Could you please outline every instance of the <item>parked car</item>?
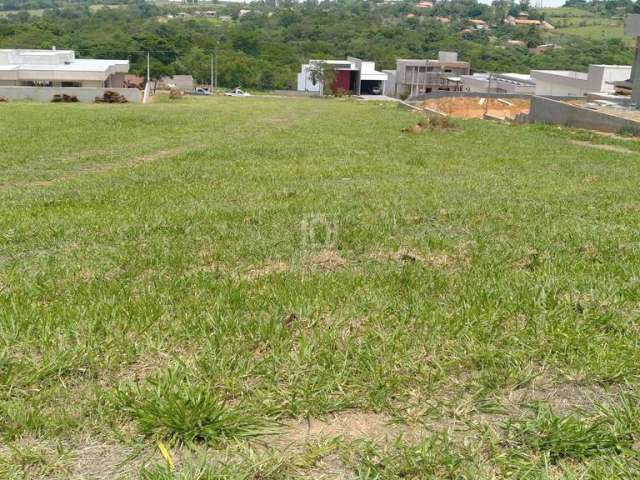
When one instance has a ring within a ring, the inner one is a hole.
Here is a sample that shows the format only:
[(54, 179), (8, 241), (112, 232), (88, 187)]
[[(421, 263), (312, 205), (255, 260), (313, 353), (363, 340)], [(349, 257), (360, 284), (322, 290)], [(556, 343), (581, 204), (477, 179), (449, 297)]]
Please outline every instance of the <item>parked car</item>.
[(193, 91), (194, 95), (203, 95), (208, 96), (212, 95), (211, 91), (207, 88), (202, 87), (198, 87)]
[(252, 95), (247, 92), (245, 92), (239, 88), (236, 88), (232, 90), (233, 91), (223, 93), (225, 96), (240, 97), (248, 97)]

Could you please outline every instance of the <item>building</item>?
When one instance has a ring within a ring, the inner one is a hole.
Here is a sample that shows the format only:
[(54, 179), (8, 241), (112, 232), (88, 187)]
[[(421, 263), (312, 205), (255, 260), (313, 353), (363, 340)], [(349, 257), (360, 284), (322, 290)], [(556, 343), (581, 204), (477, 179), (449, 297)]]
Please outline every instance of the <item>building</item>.
[(494, 74), (482, 73), (478, 73), (471, 75), (462, 75), (463, 91), (470, 92), (508, 94), (516, 94), (531, 95), (535, 94), (535, 88), (536, 82), (530, 75), (511, 73)]
[(550, 30), (554, 29), (555, 27), (549, 23), (543, 20), (530, 19), (527, 12), (521, 12), (517, 18), (510, 15), (505, 18), (505, 23), (514, 26), (535, 26), (543, 29)]
[(0, 49), (0, 95), (12, 99), (26, 99), (50, 101), (54, 94), (64, 94), (75, 95), (82, 101), (93, 101), (95, 97), (103, 94), (106, 89), (116, 90), (130, 101), (139, 101), (139, 90), (134, 88), (130, 89), (126, 88), (125, 76), (129, 69), (129, 60), (77, 59), (73, 50), (53, 50), (20, 49)]
[(531, 70), (531, 76), (536, 82), (536, 95), (549, 96), (563, 96), (582, 97), (589, 93), (613, 93), (615, 88), (613, 83), (629, 79), (631, 75), (631, 66), (609, 65), (590, 65), (587, 73), (571, 71), (541, 70)]
[[(383, 87), (388, 78), (387, 74), (375, 70), (375, 62), (364, 61), (354, 57), (348, 57), (347, 60), (310, 60), (308, 64), (302, 64), (300, 73), (298, 73), (297, 90), (320, 95), (327, 93), (322, 77), (327, 76), (327, 72), (332, 72), (333, 82), (328, 86), (334, 93), (339, 91), (352, 93), (357, 95), (366, 94), (382, 94)], [(318, 77), (314, 72), (325, 72)]]
[(0, 49), (0, 86), (77, 87), (111, 87), (118, 88), (123, 87), (125, 75), (129, 68), (129, 60), (76, 59), (74, 51), (68, 50), (52, 50)]
[(479, 19), (472, 19), (468, 21), (473, 25), (474, 29), (481, 30), (487, 30), (489, 29), (489, 25), (486, 21)]
[(544, 53), (551, 50), (563, 48), (561, 46), (551, 43), (549, 44), (544, 44), (529, 48), (529, 52), (535, 55), (543, 54)]
[(439, 52), (438, 59), (415, 60), (409, 59), (397, 59), (396, 64), (396, 70), (384, 71), (389, 78), (385, 85), (384, 95), (396, 97), (412, 96), (437, 91), (462, 91), (461, 75), (470, 75), (470, 63), (458, 60), (457, 52)]
[(176, 75), (172, 76), (166, 76), (159, 79), (157, 83), (156, 88), (160, 90), (169, 90), (173, 88), (176, 88), (184, 92), (193, 92), (194, 88), (194, 78), (190, 75)]
[(415, 5), (416, 7), (417, 8), (421, 8), (426, 9), (433, 8), (433, 2), (424, 0), (419, 2)]
[(527, 47), (527, 43), (525, 41), (519, 40), (507, 40), (506, 45), (510, 47)]

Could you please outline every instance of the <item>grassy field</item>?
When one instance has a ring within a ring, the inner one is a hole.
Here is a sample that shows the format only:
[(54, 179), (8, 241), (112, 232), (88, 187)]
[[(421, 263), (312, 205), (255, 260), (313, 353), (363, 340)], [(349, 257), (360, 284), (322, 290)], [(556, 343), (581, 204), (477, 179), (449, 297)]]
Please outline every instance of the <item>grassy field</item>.
[(567, 7), (559, 8), (545, 8), (546, 19), (557, 28), (547, 33), (550, 40), (563, 35), (567, 35), (584, 38), (592, 40), (604, 40), (614, 38), (622, 38), (630, 46), (635, 46), (635, 40), (631, 37), (625, 36), (624, 31), (624, 19), (621, 17), (612, 18), (595, 14), (584, 9)]
[(0, 103), (0, 478), (282, 479), (287, 478), (527, 478), (635, 478), (640, 472), (639, 342), (640, 267), (640, 144), (636, 141), (537, 125), (518, 126), (469, 121), (420, 133), (405, 132), (419, 117), (392, 104), (338, 100), (257, 98), (197, 98), (146, 106)]

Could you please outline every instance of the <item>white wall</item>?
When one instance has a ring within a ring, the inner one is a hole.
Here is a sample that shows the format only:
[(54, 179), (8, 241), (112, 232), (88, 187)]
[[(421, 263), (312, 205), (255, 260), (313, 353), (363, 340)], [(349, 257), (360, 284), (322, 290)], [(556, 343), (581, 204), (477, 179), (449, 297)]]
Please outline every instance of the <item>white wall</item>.
[(135, 88), (96, 88), (74, 87), (30, 87), (10, 86), (6, 87), (0, 86), (0, 96), (12, 100), (27, 100), (43, 102), (50, 102), (55, 94), (64, 94), (77, 96), (80, 102), (94, 102), (95, 97), (103, 95), (106, 90), (115, 91), (121, 95), (125, 96), (129, 102), (138, 103), (141, 101), (141, 91)]
[(302, 91), (316, 93), (320, 93), (322, 90), (322, 82), (318, 82), (314, 85), (310, 76), (311, 69), (309, 64), (303, 65), (300, 73), (298, 73), (297, 84), (297, 90)]
[(632, 66), (604, 65), (589, 65), (588, 77), (589, 90), (595, 92), (615, 92), (614, 86), (609, 83), (614, 82), (628, 80), (631, 75)]
[(545, 96), (569, 96), (582, 97), (586, 92), (585, 90), (579, 87), (566, 85), (542, 80), (538, 78), (536, 80), (535, 94)]

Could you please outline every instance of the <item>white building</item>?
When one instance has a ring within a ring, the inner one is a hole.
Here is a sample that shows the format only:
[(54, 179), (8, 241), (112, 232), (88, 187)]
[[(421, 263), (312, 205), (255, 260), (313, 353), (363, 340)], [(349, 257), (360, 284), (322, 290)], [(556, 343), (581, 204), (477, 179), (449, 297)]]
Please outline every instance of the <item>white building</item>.
[(590, 65), (587, 73), (571, 71), (551, 70), (531, 70), (531, 76), (536, 82), (535, 95), (550, 96), (565, 96), (582, 97), (589, 93), (614, 93), (614, 82), (628, 80), (631, 74), (631, 66), (609, 65)]
[(0, 86), (35, 86), (102, 87), (122, 87), (124, 83), (124, 75), (129, 71), (129, 60), (110, 60), (76, 59), (74, 51), (68, 50), (18, 50), (1, 49), (0, 54)]
[[(367, 94), (379, 94), (383, 92), (384, 84), (388, 77), (386, 73), (375, 71), (375, 62), (364, 61), (354, 57), (348, 57), (347, 60), (310, 60), (308, 64), (303, 64), (297, 80), (297, 90), (317, 94), (327, 93), (325, 89), (329, 88), (334, 91), (351, 92), (356, 95)], [(319, 70), (334, 71), (335, 75), (332, 85), (325, 86), (321, 78), (314, 78), (314, 72)]]
[(76, 59), (74, 51), (68, 50), (0, 49), (0, 95), (12, 99), (27, 98), (37, 100), (49, 100), (54, 93), (66, 93), (78, 96), (80, 100), (91, 100), (105, 89), (116, 90), (133, 90), (130, 92), (118, 92), (126, 95), (131, 101), (135, 101), (137, 89), (125, 89), (125, 76), (129, 69), (129, 60)]
[(478, 73), (471, 75), (462, 75), (463, 91), (468, 92), (493, 93), (518, 94), (535, 94), (536, 82), (530, 75), (525, 74), (507, 73), (499, 74)]

